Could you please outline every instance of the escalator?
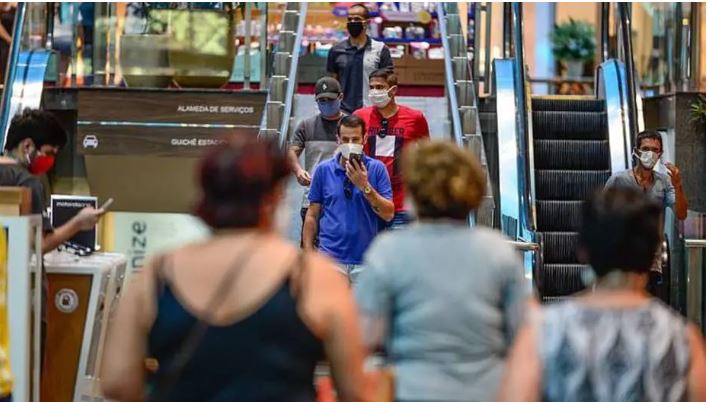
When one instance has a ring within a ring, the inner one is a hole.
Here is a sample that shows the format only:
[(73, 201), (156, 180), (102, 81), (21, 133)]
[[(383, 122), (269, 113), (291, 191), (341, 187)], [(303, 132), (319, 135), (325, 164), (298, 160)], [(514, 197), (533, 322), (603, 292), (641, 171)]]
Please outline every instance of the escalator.
[[(532, 96), (524, 57), (522, 4), (518, 3), (504, 3), (504, 58), (494, 60), (492, 70), (493, 82), (491, 94), (478, 100), (480, 126), (488, 162), (494, 200), (499, 207), (494, 216), (494, 224), (507, 236), (535, 251), (524, 255), (525, 272), (534, 282), (538, 296), (544, 302), (558, 301), (586, 288), (589, 283), (588, 268), (578, 258), (578, 232), (580, 228), (583, 201), (595, 190), (603, 188), (611, 174), (631, 168), (632, 164), (631, 152), (634, 136), (642, 125), (636, 106), (640, 101), (633, 90), (633, 66), (627, 5), (617, 4), (623, 34), (628, 39), (622, 43), (622, 59), (610, 57), (603, 52), (603, 61), (596, 69), (594, 96)], [(603, 49), (607, 40), (607, 5), (603, 5)]]
[(583, 200), (594, 190), (603, 186), (611, 174), (607, 116), (604, 100), (591, 98), (559, 97), (540, 97), (532, 99), (533, 153), (535, 170), (537, 231), (543, 241), (543, 264), (539, 269), (542, 296), (545, 301), (557, 300), (583, 289), (582, 273), (586, 266), (578, 261), (577, 252), (578, 234)]
[[(499, 183), (499, 156), (498, 143), (496, 99), (493, 96), (479, 97), (478, 104), (480, 127), (482, 135), (490, 180), (491, 183)], [(494, 203), (499, 205), (499, 185), (491, 185), (491, 194)], [(500, 216), (500, 212), (499, 208), (495, 208), (492, 216), (493, 227), (499, 228)]]

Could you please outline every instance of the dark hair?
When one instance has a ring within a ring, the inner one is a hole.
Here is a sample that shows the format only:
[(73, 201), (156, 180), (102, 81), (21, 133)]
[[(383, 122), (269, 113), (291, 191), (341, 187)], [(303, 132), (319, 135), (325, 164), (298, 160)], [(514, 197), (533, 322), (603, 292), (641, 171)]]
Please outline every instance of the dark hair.
[(226, 143), (213, 148), (202, 159), (199, 170), (199, 183), (203, 195), (195, 210), (195, 214), (211, 227), (217, 229), (254, 227), (258, 225), (262, 203), (273, 191), (278, 183), (290, 173), (285, 153), (278, 148), (274, 141), (260, 141), (253, 135), (238, 135)]
[(389, 68), (381, 68), (383, 69), (378, 69), (369, 74), (369, 81), (373, 78), (382, 78), (387, 82), (390, 87), (396, 86), (398, 83), (397, 76), (393, 70)]
[(640, 191), (626, 187), (614, 187), (594, 193), (583, 205), (582, 225), (579, 239), (581, 248), (587, 255), (588, 261), (597, 275), (601, 277), (614, 270), (644, 273), (648, 272), (654, 260), (659, 244), (661, 207)]
[(28, 108), (18, 115), (13, 118), (9, 127), (4, 148), (9, 151), (17, 148), (22, 141), (28, 138), (32, 139), (37, 150), (44, 145), (48, 145), (57, 146), (61, 148), (66, 145), (68, 138), (66, 132), (53, 114), (42, 110)]
[(358, 7), (363, 8), (365, 11), (365, 17), (367, 20), (370, 16), (370, 11), (368, 7), (362, 3), (357, 3), (349, 7), (350, 11), (353, 8)]
[(337, 136), (340, 136), (341, 132), (341, 127), (343, 126), (353, 128), (357, 127), (361, 127), (361, 132), (362, 136), (365, 136), (365, 124), (364, 120), (357, 116), (353, 115), (349, 115), (342, 117), (338, 125), (337, 132)]
[(662, 152), (663, 150), (663, 140), (661, 134), (656, 131), (652, 130), (646, 130), (641, 132), (637, 135), (636, 142), (636, 148), (640, 148), (642, 141), (646, 139), (654, 140), (658, 140), (660, 144)]

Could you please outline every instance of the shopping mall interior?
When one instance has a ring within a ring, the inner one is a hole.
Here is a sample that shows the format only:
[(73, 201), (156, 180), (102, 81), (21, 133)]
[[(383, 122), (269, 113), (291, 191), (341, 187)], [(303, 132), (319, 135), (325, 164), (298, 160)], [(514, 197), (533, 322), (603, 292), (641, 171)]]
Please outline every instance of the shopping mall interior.
[[(393, 368), (386, 396), (361, 396), (353, 375), (337, 356), (339, 345), (326, 343), (315, 372), (304, 373), (310, 389), (297, 395), (297, 381), (279, 365), (275, 382), (293, 393), (262, 393), (217, 374), (214, 387), (231, 387), (227, 393), (188, 393), (200, 371), (195, 358), (222, 327), (196, 317), (193, 328), (177, 333), (160, 292), (153, 323), (144, 328), (149, 346), (131, 338), (122, 315), (146, 263), (222, 236), (216, 212), (204, 212), (207, 158), (237, 136), (269, 144), (287, 156), (288, 171), (267, 225), (294, 250), (316, 248), (350, 280), (345, 299), (359, 300), (410, 274), (396, 274), (393, 265), (430, 261), (429, 271), (449, 272), (458, 243), (453, 237), (442, 243), (441, 257), (397, 255), (376, 261), (383, 243), (394, 245), (399, 222), (401, 243), (426, 224), (413, 178), (402, 177), (425, 162), (404, 162), (400, 144), (418, 136), (455, 145), (481, 169), (481, 195), (463, 217), (465, 234), (488, 229), (517, 263), (533, 308), (544, 309), (577, 301), (603, 287), (584, 234), (590, 223), (585, 200), (624, 177), (665, 204), (656, 217), (660, 234), (646, 293), (697, 333), (705, 346), (706, 192), (706, 3), (477, 2), (415, 2), (63, 3), (0, 3), (1, 130), (4, 154), (0, 166), (0, 294), (0, 402), (74, 402), (116, 400), (175, 401), (305, 401), (364, 400), (495, 400), (495, 391), (455, 397), (477, 381), (501, 381), (502, 365), (525, 360), (510, 349), (495, 349), (501, 364), (456, 370), (411, 364), (407, 359), (437, 359), (436, 352), (457, 363), (477, 357), (480, 349), (455, 351), (454, 340), (498, 346), (473, 330), (466, 335), (456, 327), (444, 332), (451, 321), (478, 320), (451, 305), (490, 321), (511, 291), (504, 286), (482, 313), (477, 294), (496, 288), (491, 276), (475, 273), (475, 261), (488, 265), (489, 255), (475, 256), (466, 274), (489, 283), (454, 296), (467, 282), (438, 283), (437, 277), (419, 276), (408, 281), (408, 294), (393, 285), (384, 303), (401, 303), (390, 309), (392, 341), (370, 350), (366, 367)], [(552, 375), (578, 369), (573, 363), (553, 365), (539, 352), (543, 375), (535, 384), (538, 400), (562, 401), (581, 380), (562, 375), (566, 388), (551, 388)], [(681, 380), (683, 393), (646, 388), (637, 400), (705, 400), (705, 381)], [(353, 197), (378, 229), (364, 241), (367, 224), (355, 215), (340, 234), (330, 220)], [(132, 341), (142, 352), (146, 373), (129, 382), (116, 361)], [(64, 141), (38, 143), (48, 125), (26, 123), (32, 133), (20, 138), (22, 118), (49, 115), (66, 137)], [(332, 175), (345, 177), (344, 198), (331, 202), (323, 167), (334, 156)], [(336, 162), (351, 153), (367, 161), (363, 185)], [(404, 310), (422, 302), (407, 296), (417, 286), (432, 328), (410, 321)], [(247, 360), (255, 373), (266, 373), (269, 354), (259, 342)], [(366, 242), (353, 260), (327, 252), (347, 241)], [(258, 310), (237, 329), (244, 343), (259, 336), (245, 333), (267, 310)], [(152, 369), (148, 363), (160, 338), (172, 348)], [(220, 192), (223, 197), (245, 197), (261, 187), (249, 184)], [(342, 146), (345, 129), (361, 128), (360, 147)], [(397, 133), (387, 127), (401, 124), (402, 111), (424, 121)], [(372, 186), (376, 160), (386, 167), (385, 187)], [(294, 341), (301, 333), (283, 318), (284, 341)], [(99, 212), (89, 226), (75, 223), (86, 208)], [(620, 392), (597, 393), (583, 400), (616, 401)], [(630, 349), (651, 357), (656, 348), (637, 341)], [(251, 373), (253, 387), (279, 388)], [(233, 164), (257, 177), (262, 161), (244, 166)], [(233, 204), (236, 216), (265, 213)], [(336, 102), (335, 120), (326, 118), (324, 102)], [(459, 170), (432, 172), (427, 180), (441, 180)], [(387, 268), (385, 261), (393, 261), (385, 280), (367, 272)], [(238, 354), (213, 363), (222, 373)], [(606, 239), (625, 236), (624, 229), (608, 229)], [(211, 252), (203, 251), (203, 270), (210, 270)], [(525, 390), (509, 373), (507, 388)], [(632, 365), (626, 359), (610, 366), (621, 371)], [(611, 331), (612, 321), (596, 318), (597, 325)], [(418, 350), (413, 340), (422, 337), (431, 344)], [(694, 373), (697, 359), (690, 359), (683, 371)], [(424, 252), (429, 243), (421, 242), (409, 252)], [(504, 254), (500, 248), (487, 245), (488, 255)], [(642, 185), (640, 171), (649, 175), (649, 187)], [(522, 400), (502, 392), (497, 400)], [(425, 294), (444, 287), (450, 295)], [(369, 329), (364, 318), (352, 328)], [(445, 163), (454, 164), (456, 156), (444, 154)], [(439, 232), (441, 242), (455, 230)], [(193, 279), (196, 295), (203, 282)], [(661, 147), (644, 149), (655, 140)]]

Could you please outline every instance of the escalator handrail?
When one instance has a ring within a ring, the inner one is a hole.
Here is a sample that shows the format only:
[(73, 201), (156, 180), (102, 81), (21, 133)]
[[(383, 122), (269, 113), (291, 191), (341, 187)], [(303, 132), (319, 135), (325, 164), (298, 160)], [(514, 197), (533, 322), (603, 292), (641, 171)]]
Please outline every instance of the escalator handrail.
[(515, 87), (517, 107), (517, 116), (519, 153), (521, 157), (521, 192), (522, 190), (520, 221), (522, 231), (520, 235), (524, 236), (524, 232), (536, 232), (536, 223), (534, 211), (535, 199), (535, 185), (533, 175), (534, 169), (532, 128), (529, 123), (530, 101), (527, 89), (523, 35), (523, 18), (522, 3), (516, 2), (512, 4), (511, 25), (513, 32), (513, 51), (515, 62)]
[(22, 35), (25, 19), (27, 2), (18, 2), (13, 29), (9, 55), (7, 62), (6, 73), (2, 98), (0, 102), (0, 133), (2, 136), (0, 146), (0, 150), (4, 150), (7, 132), (11, 118), (10, 113), (10, 107), (13, 94), (13, 89), (17, 71), (17, 64), (19, 57), (22, 40)]
[(449, 42), (447, 24), (443, 3), (439, 2), (437, 6), (440, 34), (444, 52), (445, 83), (448, 94), (449, 107), (451, 111), (454, 140), (459, 147), (464, 147), (462, 128), (459, 112), (459, 106), (457, 98), (456, 87), (453, 78), (452, 59), (452, 55)]
[(284, 107), (278, 140), (280, 148), (284, 150), (287, 140), (289, 127), (297, 81), (298, 65), (300, 50), (302, 46), (302, 40), (307, 12), (307, 2), (301, 2), (299, 12), (298, 23), (291, 55), (290, 68), (288, 75), (288, 79), (284, 102)]
[[(453, 78), (452, 59), (452, 54), (449, 41), (447, 23), (445, 16), (446, 15), (443, 3), (437, 3), (437, 9), (441, 40), (443, 47), (444, 53), (445, 83), (447, 90), (449, 104), (449, 108), (452, 120), (453, 132), (453, 139), (458, 147), (463, 148), (465, 147), (463, 136), (462, 124), (459, 111), (459, 103), (457, 97), (456, 85)], [(476, 222), (474, 211), (468, 215), (468, 222), (470, 226), (474, 226)]]
[(632, 135), (627, 114), (629, 97), (626, 70), (622, 62), (616, 59), (609, 59), (597, 67), (596, 75), (595, 95), (597, 99), (604, 99), (608, 125), (608, 136), (610, 152), (610, 165), (612, 174), (632, 168)]
[(610, 4), (607, 2), (602, 2), (601, 5), (601, 17), (600, 21), (601, 29), (600, 37), (601, 43), (601, 63), (606, 61), (610, 58), (609, 49), (609, 16)]
[(638, 132), (638, 116), (635, 66), (633, 55), (633, 47), (631, 35), (631, 20), (629, 12), (628, 3), (618, 3), (618, 9), (623, 51), (623, 60), (626, 71), (626, 75), (628, 87), (628, 116), (631, 133), (632, 145)]

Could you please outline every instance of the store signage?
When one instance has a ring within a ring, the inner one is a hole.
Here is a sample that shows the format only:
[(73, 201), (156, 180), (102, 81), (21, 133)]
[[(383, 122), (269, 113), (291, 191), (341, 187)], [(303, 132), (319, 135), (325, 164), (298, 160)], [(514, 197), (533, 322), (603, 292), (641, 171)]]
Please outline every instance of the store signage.
[(107, 222), (104, 226), (103, 237), (111, 240), (105, 243), (106, 251), (117, 252), (125, 254), (128, 262), (128, 268), (131, 272), (142, 268), (148, 258), (191, 242), (204, 240), (210, 236), (210, 230), (202, 221), (195, 217), (187, 214), (124, 213), (112, 212), (107, 217)]
[(229, 106), (191, 105), (177, 105), (177, 113), (210, 113), (233, 114), (246, 115), (255, 113), (255, 108), (252, 106)]
[(83, 156), (91, 193), (103, 199), (114, 198), (113, 211), (177, 213), (191, 211), (199, 195), (195, 177), (199, 160), (208, 149), (229, 140), (230, 136), (240, 134), (256, 136), (259, 132), (265, 106), (267, 93), (263, 91), (205, 90), (185, 89), (81, 88), (78, 92), (76, 137), (74, 141), (77, 153)]
[(183, 157), (200, 157), (205, 149), (227, 142), (229, 137), (238, 134), (243, 134), (257, 136), (259, 129), (255, 127), (196, 128), (188, 127), (145, 127), (93, 124), (78, 125), (76, 145), (78, 153), (84, 155), (145, 155)]
[(128, 125), (143, 123), (167, 123), (182, 124), (259, 126), (266, 101), (267, 92), (257, 91), (145, 89), (110, 88), (91, 89), (81, 89), (78, 94), (78, 121), (86, 123), (110, 122)]
[(76, 148), (80, 155), (117, 155), (176, 157), (200, 157), (206, 148), (220, 144), (228, 140), (229, 136), (237, 134), (257, 135), (260, 128), (266, 97), (264, 92), (197, 90), (141, 90), (118, 88), (80, 90), (78, 97), (78, 114)]

